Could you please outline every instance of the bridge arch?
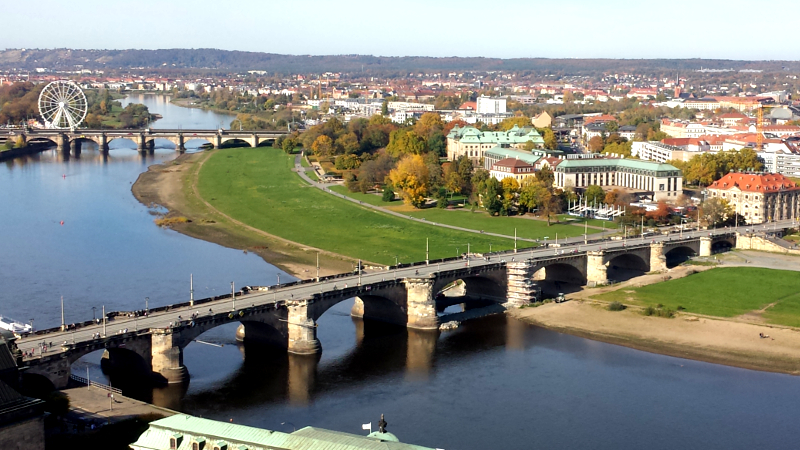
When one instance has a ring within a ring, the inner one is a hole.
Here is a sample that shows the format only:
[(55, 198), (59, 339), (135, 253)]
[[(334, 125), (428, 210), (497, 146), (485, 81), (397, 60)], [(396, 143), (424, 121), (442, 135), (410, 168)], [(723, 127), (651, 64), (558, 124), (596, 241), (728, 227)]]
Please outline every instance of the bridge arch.
[(56, 140), (48, 137), (41, 136), (38, 136), (34, 137), (29, 137), (29, 138), (26, 142), (29, 144), (48, 144), (53, 146), (57, 146), (58, 144)]
[[(134, 136), (109, 136), (107, 140), (107, 144), (110, 145), (113, 141), (117, 141), (115, 148), (137, 148), (137, 143)], [(128, 146), (122, 147), (118, 145), (123, 143), (123, 141), (129, 141), (133, 146), (127, 147)]]
[(231, 137), (227, 138), (220, 138), (220, 144), (229, 147), (237, 146), (239, 147), (244, 146), (243, 143), (250, 147), (254, 147), (252, 140), (252, 138)]
[(586, 285), (587, 281), (585, 272), (572, 261), (557, 261), (534, 268), (533, 280), (541, 287), (543, 297), (548, 298), (554, 297), (560, 293), (570, 293), (579, 291), (583, 285)]
[(665, 253), (664, 257), (665, 256), (667, 268), (673, 268), (687, 261), (692, 257), (696, 256), (697, 252), (694, 248), (687, 246), (676, 246)]
[(206, 144), (213, 145), (213, 143), (211, 139), (203, 137), (191, 136), (193, 137), (184, 137), (184, 147), (192, 147), (196, 146), (199, 147)]
[(632, 278), (643, 275), (650, 270), (649, 263), (636, 253), (623, 253), (615, 255), (608, 261), (607, 272), (608, 279), (617, 282), (622, 281), (626, 281)]

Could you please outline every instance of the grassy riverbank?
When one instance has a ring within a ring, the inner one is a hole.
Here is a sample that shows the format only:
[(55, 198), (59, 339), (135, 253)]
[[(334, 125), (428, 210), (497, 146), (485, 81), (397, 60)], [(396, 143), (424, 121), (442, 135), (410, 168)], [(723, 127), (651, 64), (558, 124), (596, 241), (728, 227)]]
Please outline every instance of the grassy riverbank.
[[(404, 214), (417, 219), (423, 219), (434, 223), (438, 223), (510, 236), (514, 235), (515, 229), (519, 238), (544, 240), (545, 236), (551, 243), (557, 239), (584, 235), (584, 228), (567, 223), (552, 223), (549, 227), (546, 221), (530, 216), (492, 217), (483, 211), (472, 211), (462, 208), (451, 210), (432, 208), (420, 210), (404, 205), (400, 201), (384, 202), (380, 195), (370, 193), (350, 192), (345, 186), (332, 186), (330, 190), (366, 203)], [(589, 228), (587, 234), (601, 233), (601, 229)]]
[[(748, 267), (713, 268), (702, 266), (683, 266), (668, 271), (672, 280), (664, 282), (662, 274), (653, 274), (635, 278), (618, 286), (584, 290), (567, 296), (570, 302), (510, 311), (512, 315), (533, 324), (557, 331), (655, 353), (752, 369), (800, 375), (800, 330), (790, 327), (800, 325), (800, 272)], [(686, 309), (670, 318), (643, 315), (643, 308), (660, 304), (675, 311), (680, 306)], [(629, 306), (625, 311), (609, 311), (607, 307), (610, 301), (619, 301)]]
[(800, 272), (751, 267), (724, 267), (695, 274), (681, 279), (630, 289), (622, 289), (594, 296), (595, 299), (609, 302), (614, 301), (643, 307), (660, 305), (673, 310), (684, 310), (688, 313), (693, 313), (728, 318), (743, 316), (761, 320), (765, 323), (800, 327)]
[(395, 264), (395, 256), (400, 263), (425, 260), (426, 237), (430, 243), (430, 259), (455, 256), (466, 251), (468, 242), (473, 252), (487, 252), (491, 243), (493, 250), (513, 248), (513, 240), (488, 237), (414, 222), (362, 207), (320, 191), (304, 182), (293, 171), (294, 157), (279, 150), (231, 149), (213, 152), (200, 171), (198, 186), (201, 197), (221, 212), (256, 229), (293, 241), (350, 257), (383, 264)]
[(353, 261), (345, 257), (298, 244), (251, 228), (220, 213), (205, 203), (196, 193), (197, 174), (203, 162), (211, 155), (210, 151), (191, 154), (184, 154), (175, 160), (159, 165), (150, 166), (147, 172), (142, 173), (132, 187), (133, 194), (141, 202), (147, 205), (159, 205), (169, 210), (168, 218), (183, 218), (187, 219), (170, 221), (170, 227), (183, 234), (227, 247), (256, 253), (266, 261), (300, 278), (310, 278), (316, 275), (317, 256), (319, 256), (320, 275), (336, 274), (352, 270)]

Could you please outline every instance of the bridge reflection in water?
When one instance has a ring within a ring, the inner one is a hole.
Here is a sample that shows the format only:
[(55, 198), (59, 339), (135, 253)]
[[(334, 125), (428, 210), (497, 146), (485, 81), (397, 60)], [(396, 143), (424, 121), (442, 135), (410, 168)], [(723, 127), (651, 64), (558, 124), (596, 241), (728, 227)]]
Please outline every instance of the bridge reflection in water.
[[(422, 331), (376, 321), (353, 318), (348, 320), (355, 329), (355, 344), (332, 358), (322, 358), (318, 355), (293, 355), (274, 347), (255, 343), (237, 344), (242, 359), (239, 367), (223, 378), (196, 389), (190, 388), (191, 383), (173, 384), (151, 389), (131, 380), (124, 383), (115, 375), (111, 376), (113, 383), (122, 388), (125, 394), (171, 409), (200, 413), (212, 405), (215, 414), (273, 404), (286, 404), (303, 407), (314, 403), (317, 397), (377, 383), (382, 379), (404, 379), (411, 382), (427, 382), (436, 373), (437, 359), (440, 355), (450, 360), (468, 358), (489, 349), (505, 347), (510, 351), (525, 350), (525, 334), (531, 327), (519, 321), (498, 315), (463, 323), (458, 329), (441, 332)], [(201, 365), (215, 364), (215, 358), (205, 357)], [(206, 355), (213, 354), (214, 349), (202, 350)], [(343, 323), (333, 327), (342, 328)]]

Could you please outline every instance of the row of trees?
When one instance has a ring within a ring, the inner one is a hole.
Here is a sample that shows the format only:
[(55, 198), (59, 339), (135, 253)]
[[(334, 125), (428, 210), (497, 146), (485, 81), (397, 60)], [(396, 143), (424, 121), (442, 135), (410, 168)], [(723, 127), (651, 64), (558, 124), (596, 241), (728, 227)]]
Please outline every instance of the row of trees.
[(758, 158), (756, 151), (750, 148), (744, 148), (739, 150), (711, 153), (705, 152), (694, 156), (688, 161), (668, 161), (668, 163), (682, 170), (685, 182), (691, 184), (709, 185), (732, 171), (759, 171), (763, 169), (763, 164)]

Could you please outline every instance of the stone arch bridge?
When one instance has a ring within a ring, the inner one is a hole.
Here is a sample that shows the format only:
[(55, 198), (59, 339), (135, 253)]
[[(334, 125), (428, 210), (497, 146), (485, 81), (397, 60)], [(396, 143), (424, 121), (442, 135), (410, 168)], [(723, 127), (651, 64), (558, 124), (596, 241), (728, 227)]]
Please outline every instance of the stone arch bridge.
[(16, 140), (21, 137), (24, 143), (44, 142), (49, 141), (56, 145), (59, 152), (80, 152), (81, 142), (94, 142), (103, 151), (108, 151), (108, 144), (114, 140), (126, 139), (136, 144), (138, 151), (145, 152), (154, 148), (154, 141), (159, 138), (172, 142), (178, 151), (184, 151), (186, 142), (193, 140), (203, 140), (217, 148), (228, 142), (234, 141), (243, 142), (255, 148), (264, 143), (273, 141), (281, 136), (287, 135), (288, 131), (242, 130), (238, 131), (228, 130), (204, 130), (142, 129), (120, 130), (56, 130), (50, 129), (46, 130), (32, 129), (30, 130), (14, 130), (5, 138)]
[[(23, 351), (34, 349), (34, 355), (24, 357), (28, 374), (44, 376), (60, 389), (69, 381), (70, 365), (91, 351), (104, 350), (104, 359), (134, 358), (161, 382), (182, 382), (189, 376), (183, 362), (183, 349), (204, 332), (230, 322), (241, 322), (237, 335), (240, 339), (276, 344), (295, 354), (314, 355), (321, 351), (316, 322), (328, 309), (345, 300), (356, 298), (350, 315), (368, 320), (382, 321), (420, 330), (438, 331), (440, 323), (439, 311), (452, 304), (481, 305), (492, 303), (514, 308), (538, 299), (537, 281), (554, 279), (577, 284), (603, 284), (608, 282), (608, 268), (615, 264), (630, 266), (645, 272), (663, 271), (668, 268), (669, 256), (674, 253), (709, 256), (715, 246), (730, 246), (736, 239), (735, 234), (717, 234), (710, 237), (694, 237), (639, 244), (617, 243), (595, 250), (543, 249), (539, 254), (509, 253), (476, 260), (457, 258), (417, 264), (361, 276), (349, 274), (291, 283), (287, 285), (241, 291), (234, 297), (229, 295), (182, 303), (150, 310), (146, 317), (131, 318), (128, 313), (112, 313), (113, 320), (102, 323), (86, 322), (71, 330), (54, 329), (42, 330), (19, 339), (17, 345)], [(38, 342), (53, 342), (56, 348), (43, 354), (34, 348)], [(456, 283), (463, 288), (463, 295), (452, 297), (445, 292)], [(109, 326), (118, 332), (107, 333)]]

